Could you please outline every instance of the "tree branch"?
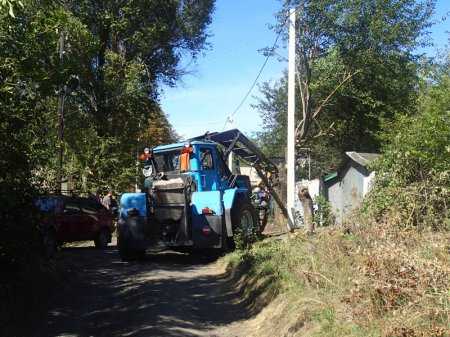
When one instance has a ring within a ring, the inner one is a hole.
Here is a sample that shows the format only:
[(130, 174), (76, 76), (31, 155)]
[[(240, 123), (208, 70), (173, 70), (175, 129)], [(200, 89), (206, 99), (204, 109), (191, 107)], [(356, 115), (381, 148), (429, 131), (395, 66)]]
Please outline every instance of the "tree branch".
[(344, 77), (344, 78), (330, 93), (322, 102), (316, 110), (312, 116), (312, 119), (315, 119), (320, 113), (323, 108), (328, 102), (343, 85), (348, 81), (355, 75), (361, 72), (361, 70), (354, 71), (356, 72), (351, 73)]

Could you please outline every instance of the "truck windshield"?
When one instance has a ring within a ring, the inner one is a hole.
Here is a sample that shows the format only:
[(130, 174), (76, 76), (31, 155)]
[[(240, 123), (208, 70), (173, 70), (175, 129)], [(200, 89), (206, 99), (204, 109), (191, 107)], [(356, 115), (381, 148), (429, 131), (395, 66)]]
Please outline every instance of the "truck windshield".
[(159, 172), (168, 172), (179, 171), (180, 169), (180, 157), (181, 149), (171, 151), (158, 153), (154, 153), (154, 159), (156, 167), (156, 171)]

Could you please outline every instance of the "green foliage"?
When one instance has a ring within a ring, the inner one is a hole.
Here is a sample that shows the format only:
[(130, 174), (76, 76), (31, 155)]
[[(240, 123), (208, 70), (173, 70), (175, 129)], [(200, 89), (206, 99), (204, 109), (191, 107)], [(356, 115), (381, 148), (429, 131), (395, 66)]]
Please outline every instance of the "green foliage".
[[(383, 1), (323, 0), (317, 1), (296, 0), (285, 2), (278, 15), (279, 23), (276, 29), (285, 29), (286, 12), (288, 8), (298, 7), (298, 58), (308, 66), (297, 71), (310, 73), (309, 86), (312, 107), (318, 107), (328, 95), (338, 88), (326, 105), (315, 122), (311, 123), (306, 142), (300, 146), (312, 148), (313, 175), (323, 174), (339, 167), (342, 163), (345, 151), (378, 152), (380, 145), (378, 136), (384, 122), (392, 120), (396, 114), (406, 114), (415, 110), (418, 82), (417, 71), (419, 66), (414, 51), (417, 47), (423, 45), (426, 30), (430, 25), (430, 17), (435, 1)], [(273, 83), (266, 83), (261, 86), (262, 97), (256, 106), (263, 119), (263, 132), (259, 135), (267, 153), (272, 156), (283, 156), (286, 144), (287, 78), (286, 73), (280, 81)], [(301, 121), (303, 117), (300, 92), (297, 92), (297, 103), (296, 120)], [(343, 78), (349, 74), (354, 74), (350, 80), (340, 87)], [(302, 177), (306, 177), (306, 172), (301, 172)]]
[(274, 83), (265, 82), (258, 87), (263, 97), (253, 107), (259, 111), (262, 119), (263, 127), (263, 131), (256, 134), (256, 141), (265, 153), (273, 157), (279, 157), (285, 155), (287, 132), (287, 75), (285, 74), (282, 78)]
[(315, 219), (321, 227), (322, 226), (330, 226), (335, 224), (335, 217), (332, 211), (331, 206), (331, 205), (327, 199), (322, 195), (317, 195), (314, 201), (318, 208), (317, 212), (315, 214)]
[(240, 228), (236, 228), (235, 232), (234, 230), (233, 238), (236, 249), (241, 250), (245, 250), (250, 249), (253, 244), (258, 241), (262, 239), (261, 235), (256, 228), (252, 227), (247, 229)]
[(447, 204), (450, 197), (450, 149), (449, 145), (450, 133), (450, 98), (448, 94), (450, 90), (450, 78), (449, 74), (444, 74), (437, 82), (429, 84), (425, 88), (419, 100), (418, 108), (419, 112), (412, 116), (399, 116), (384, 135), (386, 143), (382, 157), (375, 163), (373, 168), (377, 171), (376, 185), (365, 204), (364, 211), (374, 218), (390, 217), (390, 221), (401, 226), (411, 226), (441, 228), (450, 228), (450, 209)]
[(22, 1), (18, 0), (0, 0), (0, 10), (6, 10), (8, 11), (8, 15), (12, 17), (13, 18), (15, 18), (14, 10), (14, 6), (17, 5), (23, 8), (24, 7)]
[[(136, 154), (143, 146), (152, 146), (173, 140), (174, 133), (158, 103), (159, 84), (163, 82), (174, 85), (183, 72), (177, 68), (182, 55), (190, 54), (194, 59), (206, 45), (207, 31), (214, 3), (210, 0), (196, 1), (163, 1), (153, 0), (130, 2), (118, 4), (114, 1), (105, 1), (99, 4), (95, 1), (67, 2), (62, 4), (41, 0), (27, 0), (23, 7), (17, 6), (14, 17), (5, 12), (1, 13), (0, 35), (1, 81), (1, 92), (10, 97), (18, 97), (26, 91), (32, 99), (25, 101), (23, 96), (12, 105), (12, 100), (0, 102), (5, 113), (14, 114), (22, 104), (35, 111), (25, 112), (33, 116), (20, 116), (29, 129), (33, 161), (33, 181), (39, 186), (53, 191), (57, 187), (56, 174), (58, 167), (56, 155), (59, 144), (57, 138), (58, 118), (57, 113), (58, 93), (72, 75), (79, 77), (79, 87), (65, 95), (64, 170), (64, 175), (71, 181), (78, 192), (86, 193), (92, 189), (114, 187), (123, 190), (134, 184)], [(60, 36), (64, 37), (64, 53), (61, 60), (58, 52)], [(158, 137), (148, 136), (149, 127)]]
[(383, 179), (391, 185), (404, 186), (416, 181), (421, 181), (431, 177), (435, 174), (449, 170), (450, 166), (450, 149), (449, 145), (450, 131), (450, 98), (448, 94), (450, 90), (450, 75), (445, 75), (438, 83), (430, 85), (419, 99), (418, 114), (411, 116), (400, 116), (397, 120), (387, 127), (388, 132), (383, 136), (386, 142), (382, 159), (377, 163), (376, 168), (386, 175)]

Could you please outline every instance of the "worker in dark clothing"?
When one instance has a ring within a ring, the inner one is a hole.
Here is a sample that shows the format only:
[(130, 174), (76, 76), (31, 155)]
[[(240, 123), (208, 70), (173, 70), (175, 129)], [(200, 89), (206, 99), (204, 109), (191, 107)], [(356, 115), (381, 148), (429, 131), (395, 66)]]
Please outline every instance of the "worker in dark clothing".
[(115, 199), (112, 191), (108, 191), (107, 195), (104, 197), (102, 203), (105, 207), (106, 208), (111, 211), (114, 211), (114, 209), (117, 209), (117, 202)]
[(92, 193), (89, 195), (89, 199), (91, 199), (91, 200), (96, 202), (97, 203), (103, 204), (103, 202), (101, 198), (100, 193), (99, 191), (94, 192), (96, 193)]

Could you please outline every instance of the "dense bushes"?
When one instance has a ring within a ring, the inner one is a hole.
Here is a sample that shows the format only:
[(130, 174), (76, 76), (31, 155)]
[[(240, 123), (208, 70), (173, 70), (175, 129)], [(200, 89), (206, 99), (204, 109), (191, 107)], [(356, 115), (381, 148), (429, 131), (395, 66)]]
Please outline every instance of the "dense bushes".
[(418, 115), (400, 117), (390, 127), (389, 131), (385, 135), (386, 144), (381, 158), (375, 163), (373, 168), (377, 171), (376, 185), (364, 204), (363, 213), (378, 221), (389, 220), (390, 223), (402, 226), (414, 226), (419, 228), (430, 227), (436, 229), (449, 229), (450, 206), (448, 201), (450, 197), (450, 97), (450, 75), (444, 75), (424, 92), (419, 100)]

